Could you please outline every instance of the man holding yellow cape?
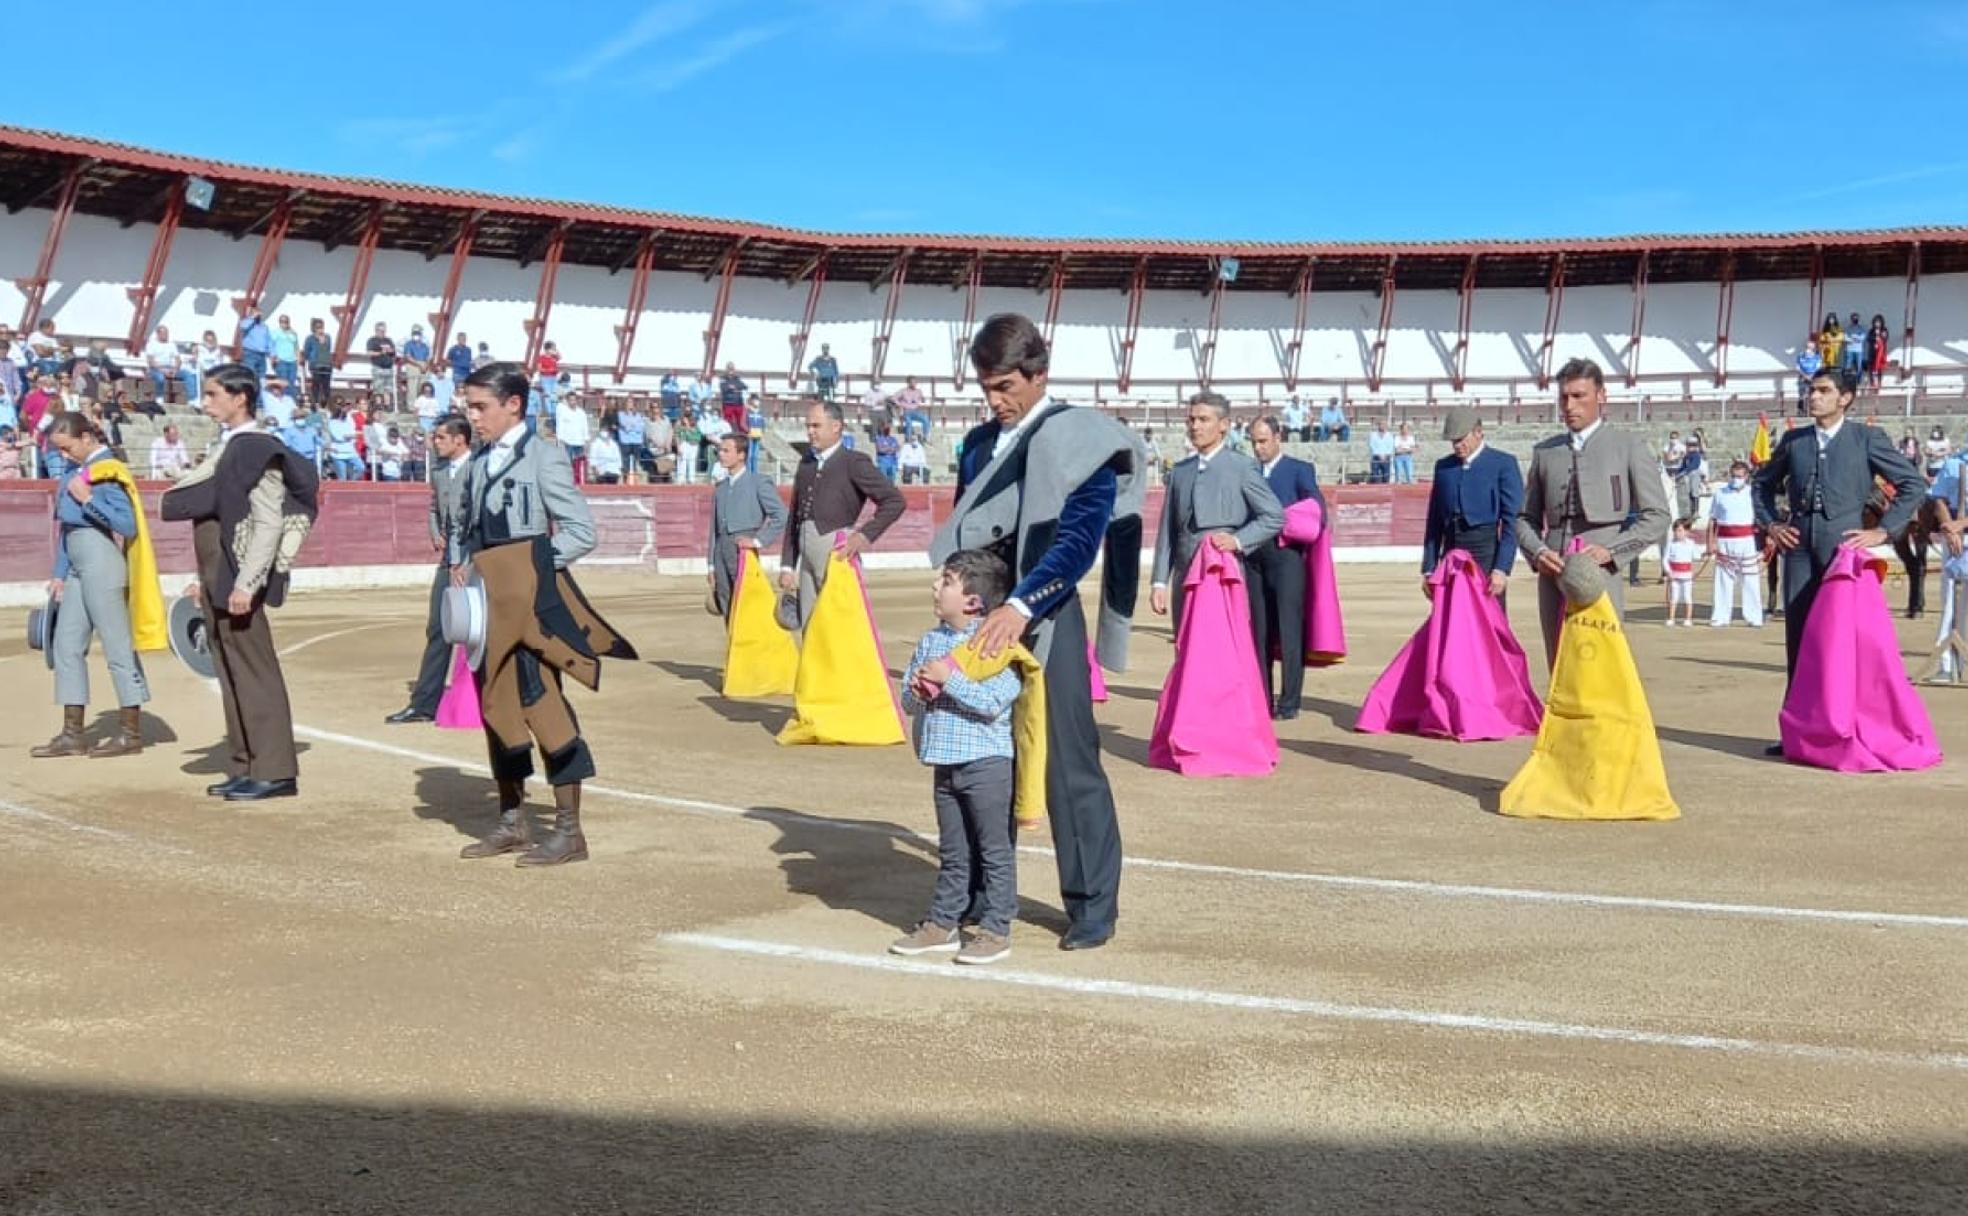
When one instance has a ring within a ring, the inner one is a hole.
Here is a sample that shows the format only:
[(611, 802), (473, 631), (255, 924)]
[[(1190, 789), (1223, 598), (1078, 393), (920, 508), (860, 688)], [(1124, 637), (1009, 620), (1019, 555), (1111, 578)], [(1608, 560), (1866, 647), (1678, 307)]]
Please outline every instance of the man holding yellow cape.
[(732, 593), (722, 692), (729, 699), (793, 694), (800, 657), (790, 634), (777, 623), (774, 616), (776, 597), (762, 570), (756, 547), (739, 550), (737, 573)]
[[(776, 739), (782, 745), (812, 744), (889, 745), (905, 742), (904, 723), (887, 670), (859, 562), (839, 546), (827, 556), (827, 573), (807, 621), (794, 689), (795, 713)], [(837, 534), (837, 544), (845, 541), (845, 534)]]

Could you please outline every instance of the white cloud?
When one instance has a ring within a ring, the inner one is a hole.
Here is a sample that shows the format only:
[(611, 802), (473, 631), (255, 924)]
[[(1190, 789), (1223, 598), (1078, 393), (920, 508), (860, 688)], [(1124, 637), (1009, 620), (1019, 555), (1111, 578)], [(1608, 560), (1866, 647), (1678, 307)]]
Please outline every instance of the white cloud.
[(604, 68), (657, 41), (685, 31), (703, 20), (711, 7), (703, 0), (665, 0), (646, 10), (628, 27), (589, 48), (572, 63), (551, 78), (558, 83), (578, 83), (592, 78)]
[(435, 118), (377, 117), (348, 120), (335, 125), (334, 136), (341, 142), (371, 148), (383, 146), (413, 157), (420, 157), (461, 143), (473, 134), (477, 124), (465, 118), (453, 116)]
[(651, 69), (641, 75), (640, 82), (650, 88), (660, 91), (675, 89), (696, 78), (722, 67), (748, 51), (782, 36), (794, 28), (793, 23), (744, 27), (705, 44), (694, 53), (658, 69)]

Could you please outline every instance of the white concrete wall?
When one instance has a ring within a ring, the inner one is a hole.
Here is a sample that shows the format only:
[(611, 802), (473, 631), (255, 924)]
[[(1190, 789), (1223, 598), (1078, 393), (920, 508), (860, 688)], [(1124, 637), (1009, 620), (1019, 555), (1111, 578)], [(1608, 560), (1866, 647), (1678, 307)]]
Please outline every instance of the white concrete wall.
[[(154, 229), (79, 215), (70, 223), (43, 310), (64, 333), (122, 337), (133, 314), (127, 293), (146, 260)], [(210, 328), (229, 341), (236, 320), (229, 304), (248, 278), (260, 242), (189, 230), (179, 233), (159, 296), (156, 319), (185, 341)], [(1534, 385), (1545, 312), (1543, 291), (1498, 289), (1475, 295), (1467, 370), (1471, 395), (1506, 396)], [(1650, 287), (1639, 363), (1642, 377), (1674, 392), (1677, 377), (1698, 392), (1714, 375), (1717, 289), (1712, 283)], [(1398, 295), (1387, 343), (1384, 397), (1447, 396), (1453, 365), (1458, 303), (1455, 292), (1405, 290)], [(1381, 308), (1372, 293), (1315, 293), (1299, 366), (1304, 391), (1362, 396)], [(786, 387), (791, 338), (805, 309), (807, 286), (743, 278), (735, 283), (719, 355), (776, 391)], [(1806, 328), (1807, 283), (1743, 281), (1737, 287), (1728, 363), (1732, 381), (1784, 377)], [(612, 367), (631, 274), (567, 265), (560, 272), (549, 333), (571, 363)], [(1225, 298), (1214, 368), (1219, 383), (1267, 381), (1267, 395), (1280, 392), (1294, 304), (1284, 293), (1230, 293)], [(697, 369), (717, 285), (699, 275), (655, 274), (630, 360), (636, 369)], [(1198, 380), (1210, 300), (1199, 293), (1155, 292), (1146, 297), (1134, 360), (1135, 396), (1164, 396), (1155, 383)], [(915, 284), (903, 290), (885, 377), (948, 381), (960, 346), (964, 293), (944, 286)], [(504, 357), (522, 352), (540, 267), (473, 259), (464, 273), (454, 325)], [(1120, 291), (1069, 291), (1063, 298), (1055, 342), (1054, 375), (1065, 381), (1108, 381), (1118, 377), (1128, 298)], [(436, 307), (449, 261), (387, 251), (375, 257), (352, 351), (380, 320), (401, 340)], [(1633, 309), (1629, 287), (1572, 287), (1565, 292), (1553, 364), (1577, 355), (1594, 358), (1615, 378), (1625, 372)], [(356, 252), (289, 241), (270, 280), (264, 304), (270, 318), (287, 312), (301, 330), (341, 301)], [(1934, 385), (1960, 385), (1968, 375), (1968, 275), (1935, 275), (1922, 280), (1915, 364)], [(887, 294), (851, 282), (823, 289), (807, 359), (829, 342), (845, 374), (865, 375)], [(24, 304), (14, 281), (32, 273), (51, 213), (30, 210), (0, 217), (0, 319), (17, 320)], [(1904, 312), (1903, 279), (1828, 281), (1825, 308), (1885, 315), (1897, 342)], [(1004, 309), (1043, 315), (1045, 292), (989, 288), (980, 294), (979, 317)]]

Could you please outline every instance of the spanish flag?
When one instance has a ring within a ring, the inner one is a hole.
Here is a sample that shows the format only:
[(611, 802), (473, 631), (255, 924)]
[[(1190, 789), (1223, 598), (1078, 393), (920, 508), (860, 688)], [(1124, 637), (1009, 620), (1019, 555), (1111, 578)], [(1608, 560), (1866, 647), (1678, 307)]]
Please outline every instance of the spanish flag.
[(1759, 413), (1758, 425), (1750, 446), (1748, 459), (1752, 468), (1760, 467), (1771, 459), (1772, 451), (1772, 440), (1767, 414)]

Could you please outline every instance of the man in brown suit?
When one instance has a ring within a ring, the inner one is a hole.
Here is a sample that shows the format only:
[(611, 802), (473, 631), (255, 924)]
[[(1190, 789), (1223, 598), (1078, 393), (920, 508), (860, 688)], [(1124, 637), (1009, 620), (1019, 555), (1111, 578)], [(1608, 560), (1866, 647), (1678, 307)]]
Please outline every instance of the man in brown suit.
[[(1566, 606), (1556, 582), (1573, 542), (1582, 542), (1582, 550), (1594, 563), (1611, 572), (1664, 539), (1670, 522), (1656, 455), (1646, 443), (1603, 422), (1606, 397), (1602, 369), (1589, 359), (1572, 359), (1559, 370), (1560, 409), (1566, 432), (1539, 443), (1535, 448), (1515, 529), (1519, 548), (1539, 575), (1539, 608), (1547, 662), (1553, 664)], [(1616, 609), (1623, 613), (1623, 584), (1619, 578), (1606, 579)]]
[[(834, 549), (834, 534), (850, 529), (838, 548), (847, 557), (857, 557), (898, 520), (906, 508), (903, 497), (866, 454), (843, 446), (844, 415), (840, 405), (818, 402), (808, 409), (806, 425), (810, 446), (795, 475), (791, 526), (786, 529), (779, 585), (783, 589), (799, 588), (800, 622), (806, 621), (826, 575), (828, 554)], [(872, 500), (877, 506), (867, 523), (855, 528), (865, 505)]]

